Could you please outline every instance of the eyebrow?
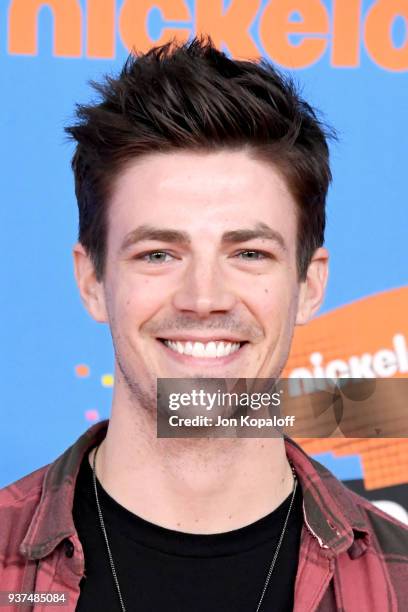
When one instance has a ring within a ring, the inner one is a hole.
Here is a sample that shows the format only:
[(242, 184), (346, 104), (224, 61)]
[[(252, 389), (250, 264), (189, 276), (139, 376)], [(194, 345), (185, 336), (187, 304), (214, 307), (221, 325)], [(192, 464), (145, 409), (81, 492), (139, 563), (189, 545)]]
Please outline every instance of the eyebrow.
[(223, 234), (222, 241), (226, 243), (239, 243), (261, 238), (275, 242), (283, 251), (287, 251), (287, 247), (284, 239), (282, 235), (279, 231), (275, 230), (266, 224), (258, 221), (254, 229), (241, 229), (229, 231)]
[[(181, 245), (186, 245), (191, 244), (191, 239), (187, 232), (173, 229), (165, 229), (156, 227), (149, 225), (141, 225), (127, 234), (124, 239), (120, 248), (121, 252), (125, 251), (131, 246), (139, 242), (146, 241), (158, 241), (171, 243)], [(222, 236), (222, 243), (227, 244), (235, 244), (261, 238), (275, 242), (283, 251), (287, 251), (287, 247), (284, 239), (281, 233), (262, 222), (258, 222), (253, 229), (240, 229), (227, 231)]]
[(185, 245), (190, 243), (191, 241), (187, 232), (176, 230), (159, 228), (148, 225), (141, 225), (127, 234), (119, 250), (123, 252), (131, 246), (142, 241), (159, 241)]

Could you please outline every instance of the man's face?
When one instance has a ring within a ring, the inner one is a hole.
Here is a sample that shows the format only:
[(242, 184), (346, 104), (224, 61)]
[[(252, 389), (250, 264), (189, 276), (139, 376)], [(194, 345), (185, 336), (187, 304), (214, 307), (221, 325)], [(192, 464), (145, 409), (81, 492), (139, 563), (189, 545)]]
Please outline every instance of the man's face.
[(139, 395), (151, 394), (157, 378), (209, 377), (214, 378), (265, 378), (278, 376), (286, 362), (296, 318), (306, 317), (308, 288), (298, 282), (296, 262), (296, 204), (281, 176), (270, 164), (251, 158), (246, 150), (209, 153), (176, 152), (146, 156), (129, 165), (117, 179), (109, 207), (106, 270), (103, 282), (99, 286), (99, 307), (89, 307), (95, 319), (109, 321), (115, 349), (118, 378)]

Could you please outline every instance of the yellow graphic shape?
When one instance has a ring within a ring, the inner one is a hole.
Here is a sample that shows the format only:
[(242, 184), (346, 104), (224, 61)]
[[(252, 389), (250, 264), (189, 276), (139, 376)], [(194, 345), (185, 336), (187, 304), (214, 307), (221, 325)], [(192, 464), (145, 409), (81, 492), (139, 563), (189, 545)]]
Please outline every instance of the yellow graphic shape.
[(105, 374), (101, 376), (101, 382), (102, 386), (107, 387), (113, 387), (114, 383), (114, 378), (112, 374)]

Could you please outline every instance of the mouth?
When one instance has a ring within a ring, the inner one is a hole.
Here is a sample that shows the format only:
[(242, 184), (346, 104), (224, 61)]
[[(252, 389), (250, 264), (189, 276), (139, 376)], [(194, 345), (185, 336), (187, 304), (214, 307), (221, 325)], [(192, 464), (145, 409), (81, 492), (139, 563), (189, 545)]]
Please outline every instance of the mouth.
[(217, 361), (236, 356), (244, 346), (249, 343), (247, 341), (223, 340), (213, 340), (205, 341), (168, 339), (158, 338), (159, 341), (177, 357), (183, 357), (183, 361), (187, 358), (191, 363), (191, 357), (195, 360)]

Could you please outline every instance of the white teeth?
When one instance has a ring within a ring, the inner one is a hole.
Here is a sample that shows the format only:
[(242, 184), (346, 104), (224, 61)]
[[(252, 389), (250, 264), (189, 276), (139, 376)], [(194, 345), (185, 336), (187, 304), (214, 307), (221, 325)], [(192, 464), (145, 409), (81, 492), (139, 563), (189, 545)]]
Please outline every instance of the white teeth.
[(184, 346), (184, 354), (188, 355), (192, 355), (193, 346), (192, 342), (186, 342)]
[(197, 357), (204, 357), (205, 355), (205, 347), (203, 343), (199, 342), (195, 342), (193, 345), (192, 354), (192, 356)]
[(224, 356), (224, 342), (220, 341), (222, 342), (217, 342), (217, 357), (221, 357)]
[(236, 343), (219, 341), (210, 341), (205, 344), (201, 342), (193, 342), (189, 341), (185, 342), (165, 340), (165, 344), (171, 349), (180, 354), (191, 355), (194, 357), (198, 357), (215, 358), (224, 357), (237, 351), (240, 347), (240, 343)]
[(212, 341), (208, 343), (205, 348), (205, 353), (207, 357), (212, 357), (212, 358), (217, 356), (217, 352), (216, 343)]

